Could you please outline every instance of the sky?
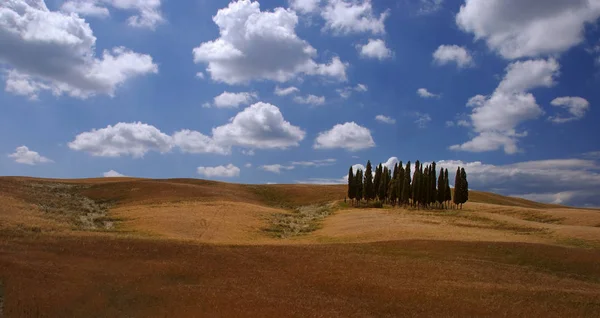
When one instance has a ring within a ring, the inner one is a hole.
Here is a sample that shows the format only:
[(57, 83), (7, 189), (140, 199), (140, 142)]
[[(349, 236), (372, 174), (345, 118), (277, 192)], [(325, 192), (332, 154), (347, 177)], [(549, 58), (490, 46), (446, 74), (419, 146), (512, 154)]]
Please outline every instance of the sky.
[(470, 188), (546, 202), (582, 206), (600, 206), (600, 113), (596, 108), (600, 101), (600, 0), (547, 1), (543, 0), (345, 0), (233, 1), (199, 0), (180, 1), (146, 0), (4, 0), (0, 5), (0, 129), (0, 175), (71, 178), (129, 176), (152, 178), (200, 178), (243, 183), (344, 183), (349, 167), (364, 165), (367, 160), (392, 166), (398, 161), (434, 162), (453, 173), (459, 165), (467, 170)]

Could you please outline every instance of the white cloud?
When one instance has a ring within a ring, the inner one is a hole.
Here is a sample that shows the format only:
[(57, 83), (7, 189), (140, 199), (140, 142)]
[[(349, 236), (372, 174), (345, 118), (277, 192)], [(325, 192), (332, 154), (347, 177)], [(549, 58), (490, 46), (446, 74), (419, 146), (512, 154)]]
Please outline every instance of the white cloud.
[(293, 97), (294, 102), (301, 104), (319, 105), (323, 105), (325, 102), (325, 97), (323, 96), (318, 96), (310, 94), (304, 97), (298, 96)]
[(559, 63), (554, 59), (543, 60), (542, 58), (538, 60), (530, 60), (511, 63), (506, 69), (506, 75), (499, 85), (497, 90), (504, 93), (521, 92), (525, 92), (536, 87), (552, 87), (555, 83), (555, 78), (558, 74), (560, 67)]
[(110, 15), (109, 11), (104, 5), (112, 7), (119, 10), (133, 11), (137, 11), (137, 14), (129, 17), (127, 21), (129, 25), (133, 27), (154, 29), (159, 24), (165, 21), (160, 10), (161, 0), (68, 0), (61, 6), (61, 10), (67, 12), (73, 12), (85, 16), (106, 17)]
[(322, 9), (321, 15), (325, 21), (325, 25), (324, 30), (332, 31), (336, 35), (344, 35), (354, 33), (361, 33), (384, 34), (385, 30), (384, 21), (389, 15), (388, 11), (383, 12), (378, 17), (374, 14), (370, 0), (328, 0), (328, 4)]
[(399, 163), (399, 159), (396, 157), (391, 157), (384, 163), (382, 163), (383, 166), (389, 168), (387, 169), (393, 170), (394, 166), (398, 163)]
[(82, 133), (76, 136), (74, 141), (69, 143), (69, 147), (74, 150), (86, 152), (94, 156), (115, 157), (130, 155), (137, 158), (142, 157), (150, 150), (167, 153), (174, 147), (178, 147), (183, 153), (201, 153), (230, 154), (232, 145), (250, 149), (241, 150), (245, 155), (254, 155), (252, 148), (265, 149), (283, 149), (298, 145), (304, 138), (306, 132), (284, 120), (283, 116), (277, 107), (273, 105), (260, 102), (246, 108), (231, 119), (229, 123), (213, 128), (211, 137), (199, 132), (185, 129), (176, 132), (171, 136), (165, 134), (155, 127), (150, 125), (138, 122), (128, 123), (120, 123), (100, 129)]
[(559, 74), (559, 64), (553, 59), (547, 60), (534, 60), (512, 63), (506, 69), (506, 75), (492, 95), (488, 96), (478, 95), (470, 99), (466, 106), (473, 108), (470, 116), (472, 129), (478, 134), (472, 140), (460, 145), (454, 145), (449, 149), (476, 152), (492, 151), (503, 148), (506, 154), (513, 154), (519, 151), (517, 144), (519, 138), (527, 136), (527, 132), (518, 132), (517, 129), (520, 124), (528, 120), (536, 119), (544, 113), (536, 102), (535, 97), (527, 91), (537, 87), (549, 87), (554, 85), (554, 78)]
[(388, 116), (380, 115), (378, 115), (374, 118), (378, 121), (387, 124), (395, 124), (396, 122), (396, 120)]
[(321, 0), (289, 0), (289, 4), (292, 9), (301, 13), (311, 13), (316, 11), (319, 7)]
[(248, 149), (250, 150), (244, 150), (240, 151), (242, 152), (242, 154), (249, 156), (253, 156), (255, 155), (255, 151), (252, 149)]
[(442, 9), (444, 0), (419, 0), (419, 6), (420, 4), (419, 13), (422, 14), (428, 14), (436, 12)]
[(343, 124), (337, 124), (330, 130), (319, 133), (319, 134), (315, 140), (313, 148), (316, 149), (327, 149), (342, 148), (351, 151), (356, 151), (374, 147), (375, 143), (368, 128), (360, 126), (354, 122), (348, 122)]
[[(97, 57), (95, 53), (96, 38), (86, 21), (78, 16), (49, 10), (43, 1), (12, 0), (0, 7), (0, 44), (0, 60), (9, 70), (9, 78), (6, 90), (15, 93), (29, 96), (35, 98), (40, 91), (49, 91), (55, 95), (67, 94), (74, 97), (83, 98), (98, 94), (114, 95), (116, 88), (135, 76), (158, 72), (158, 66), (154, 64), (151, 56), (137, 53), (123, 47), (116, 47), (110, 50), (104, 50), (101, 57)], [(14, 85), (17, 78), (19, 85)]]
[(566, 108), (570, 115), (569, 117), (561, 117), (560, 115), (552, 116), (547, 119), (555, 123), (564, 123), (576, 120), (582, 119), (590, 108), (590, 104), (586, 99), (579, 97), (561, 97), (554, 99), (551, 103), (552, 106)]
[(360, 92), (364, 92), (368, 91), (368, 87), (366, 85), (359, 83), (359, 85), (358, 83), (354, 89), (355, 91)]
[(586, 24), (595, 22), (600, 15), (600, 2), (593, 0), (559, 1), (476, 0), (468, 0), (461, 7), (459, 12), (456, 16), (456, 22), (459, 27), (466, 32), (473, 33), (476, 39), (481, 39), (485, 40), (489, 48), (497, 52), (504, 58), (513, 59), (559, 53), (563, 52), (580, 43), (584, 40), (584, 31)]
[(439, 98), (440, 96), (439, 94), (435, 94), (430, 92), (425, 88), (419, 88), (417, 91), (417, 93), (420, 97), (425, 98)]
[(274, 164), (270, 165), (264, 165), (260, 167), (263, 170), (274, 173), (279, 174), (281, 173), (281, 170), (292, 170), (296, 167), (289, 165), (291, 166), (285, 166), (278, 164)]
[(266, 103), (258, 102), (245, 109), (232, 118), (228, 124), (214, 128), (212, 129), (213, 139), (220, 145), (265, 149), (278, 148), (283, 149), (294, 146), (298, 146), (305, 136), (305, 132), (297, 126), (294, 126), (284, 119), (282, 114), (276, 106)]
[(74, 141), (68, 144), (69, 148), (78, 151), (83, 151), (89, 153), (94, 156), (111, 157), (115, 157), (131, 155), (135, 158), (143, 157), (148, 151), (153, 150), (163, 153), (171, 151), (172, 146), (172, 138), (155, 127), (141, 122), (125, 123), (120, 122), (113, 126), (109, 125), (105, 128), (82, 133), (76, 136)]
[(173, 146), (176, 146), (180, 148), (182, 152), (198, 154), (203, 153), (211, 153), (227, 155), (231, 153), (230, 147), (226, 145), (219, 145), (210, 137), (198, 132), (185, 129), (174, 133), (171, 140)]
[(317, 55), (317, 51), (308, 43), (297, 36), (295, 29), (299, 19), (294, 11), (282, 8), (276, 8), (272, 11), (261, 11), (259, 3), (248, 0), (239, 0), (229, 4), (227, 8), (220, 9), (212, 19), (219, 28), (220, 37), (213, 41), (204, 42), (193, 50), (194, 63), (208, 63), (207, 71), (213, 80), (233, 84), (247, 83), (253, 80), (269, 80), (284, 82), (302, 74), (327, 76), (339, 80), (346, 80), (345, 70), (348, 64), (340, 61), (337, 57), (333, 58), (330, 64), (318, 64), (312, 59)]
[(252, 163), (246, 163), (244, 166), (247, 168), (251, 168), (252, 167)]
[[(578, 159), (558, 159), (554, 160), (546, 160), (523, 162), (505, 165), (499, 165), (485, 164), (481, 162), (467, 162), (448, 160), (437, 161), (438, 167), (448, 168), (450, 175), (455, 173), (457, 166), (464, 167), (468, 175), (469, 186), (478, 190), (491, 191), (507, 195), (511, 195), (553, 203), (577, 205), (582, 206), (588, 204), (600, 205), (600, 199), (597, 195), (600, 190), (600, 167), (595, 161)], [(449, 178), (453, 180), (453, 176)]]
[(446, 121), (445, 125), (447, 126), (445, 127), (454, 127), (455, 125), (456, 124), (452, 121)]
[(109, 170), (111, 171), (105, 172), (103, 173), (103, 177), (124, 177), (126, 176), (114, 170)]
[(369, 39), (367, 44), (361, 45), (357, 45), (357, 48), (361, 57), (366, 58), (375, 58), (380, 60), (384, 60), (393, 57), (393, 52), (386, 45), (385, 41), (380, 39)]
[(215, 97), (214, 98), (214, 106), (218, 108), (236, 108), (241, 105), (245, 105), (249, 104), (259, 96), (254, 92), (245, 92), (233, 93), (225, 91), (223, 93)]
[(278, 86), (276, 86), (274, 92), (275, 95), (281, 96), (285, 96), (299, 92), (299, 89), (296, 87), (292, 86), (285, 88), (281, 88)]
[(328, 158), (330, 159), (323, 159), (307, 161), (292, 161), (290, 164), (293, 166), (314, 167), (330, 166), (335, 164), (337, 160), (332, 158)]
[(440, 45), (437, 49), (433, 54), (434, 62), (439, 65), (445, 65), (454, 62), (460, 68), (464, 68), (469, 67), (473, 65), (473, 59), (471, 55), (466, 48), (455, 45)]
[(355, 91), (361, 93), (368, 91), (368, 87), (366, 85), (362, 84), (357, 84), (355, 87), (347, 86), (343, 88), (336, 89), (336, 91), (343, 99), (347, 99), (351, 96), (353, 91)]
[(419, 128), (426, 128), (429, 122), (432, 120), (429, 114), (417, 112), (415, 112), (416, 119), (415, 122)]
[(196, 75), (197, 78), (203, 79), (205, 78), (205, 74), (202, 72), (197, 72)]
[(53, 161), (41, 155), (37, 152), (30, 150), (25, 146), (21, 146), (16, 148), (15, 153), (8, 155), (9, 158), (12, 158), (18, 163), (30, 165), (35, 165), (41, 163), (49, 163), (53, 162)]
[(62, 4), (61, 9), (62, 11), (69, 12), (77, 13), (83, 16), (91, 16), (101, 18), (107, 18), (110, 14), (109, 10), (105, 7), (99, 6), (97, 2), (92, 0), (87, 1), (83, 0), (78, 1), (67, 1)]
[(197, 168), (197, 173), (205, 177), (211, 178), (215, 177), (228, 178), (238, 177), (240, 174), (240, 169), (231, 163), (226, 166), (221, 165), (213, 167), (207, 167), (201, 166)]

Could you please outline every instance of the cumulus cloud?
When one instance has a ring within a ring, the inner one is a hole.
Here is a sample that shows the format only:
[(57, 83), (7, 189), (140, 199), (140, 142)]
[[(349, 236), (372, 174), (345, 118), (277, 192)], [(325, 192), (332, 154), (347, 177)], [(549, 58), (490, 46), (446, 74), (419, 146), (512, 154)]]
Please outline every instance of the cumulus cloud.
[(325, 102), (325, 97), (323, 96), (318, 96), (310, 94), (304, 97), (300, 96), (296, 96), (293, 98), (294, 102), (301, 104), (319, 105), (323, 105)]
[(293, 170), (295, 167), (291, 165), (290, 166), (286, 166), (279, 164), (274, 164), (270, 165), (264, 165), (260, 167), (263, 170), (274, 173), (279, 174), (281, 173), (281, 170)]
[(221, 145), (263, 149), (274, 148), (278, 148), (283, 149), (294, 146), (298, 146), (300, 141), (304, 139), (305, 135), (304, 131), (298, 127), (294, 126), (284, 119), (284, 118), (278, 107), (268, 103), (258, 102), (247, 108), (231, 119), (229, 123), (219, 127), (213, 128), (212, 132), (214, 141)]
[(213, 103), (215, 107), (220, 108), (236, 108), (241, 105), (245, 105), (249, 104), (253, 101), (258, 97), (257, 93), (253, 92), (245, 92), (233, 93), (225, 91), (223, 93), (215, 97)]
[(205, 78), (205, 74), (202, 72), (197, 72), (196, 75), (197, 78), (203, 79)]
[(389, 15), (389, 11), (382, 12), (378, 17), (373, 13), (373, 9), (370, 0), (328, 0), (328, 4), (322, 9), (321, 15), (325, 21), (324, 30), (330, 31), (335, 35), (345, 35), (355, 33), (361, 33), (384, 34), (385, 30), (384, 21)]
[(114, 170), (109, 170), (111, 171), (105, 172), (103, 173), (103, 177), (122, 177), (126, 176)]
[(464, 68), (468, 67), (473, 66), (473, 59), (471, 55), (467, 49), (463, 47), (455, 45), (440, 45), (433, 54), (434, 62), (439, 65), (445, 65), (451, 63), (455, 63), (460, 68)]
[(361, 45), (356, 46), (359, 52), (359, 55), (364, 58), (375, 58), (380, 60), (384, 60), (393, 57), (393, 52), (386, 45), (385, 41), (380, 39), (369, 39), (367, 44)]
[(299, 92), (299, 89), (296, 87), (292, 86), (285, 88), (281, 88), (278, 86), (276, 86), (274, 92), (275, 95), (281, 96), (285, 96)]
[(526, 57), (535, 57), (547, 54), (561, 53), (578, 44), (584, 40), (584, 33), (586, 24), (595, 22), (600, 16), (600, 3), (596, 1), (585, 0), (569, 1), (532, 1), (510, 0), (468, 0), (461, 7), (459, 12), (456, 16), (456, 23), (464, 31), (474, 34), (475, 38), (485, 40), (489, 48), (497, 52), (506, 59), (516, 59)]
[(590, 108), (590, 104), (586, 99), (579, 97), (560, 97), (555, 99), (551, 103), (552, 106), (564, 108), (568, 111), (569, 115), (568, 117), (564, 117), (559, 115), (552, 116), (547, 119), (555, 123), (564, 123), (576, 120), (582, 119)]
[(388, 116), (382, 115), (378, 115), (374, 118), (378, 121), (382, 123), (389, 124), (395, 124), (396, 122), (396, 120), (395, 119)]
[(439, 98), (440, 96), (439, 94), (435, 94), (430, 92), (425, 88), (419, 88), (417, 91), (417, 93), (420, 97), (425, 98)]
[(520, 150), (517, 144), (518, 138), (527, 136), (527, 132), (517, 132), (518, 126), (525, 121), (535, 119), (542, 115), (543, 111), (537, 103), (533, 95), (527, 91), (537, 87), (549, 87), (555, 84), (555, 78), (558, 74), (560, 66), (553, 58), (546, 60), (531, 60), (512, 63), (506, 69), (506, 74), (495, 91), (489, 96), (478, 95), (471, 98), (467, 104), (473, 110), (470, 116), (472, 128), (477, 134), (473, 139), (460, 145), (453, 145), (449, 149), (476, 152), (492, 151), (503, 148), (504, 152), (508, 154), (514, 154)]
[(261, 11), (259, 3), (248, 0), (233, 1), (225, 8), (219, 10), (213, 18), (214, 23), (219, 27), (220, 37), (212, 41), (205, 42), (193, 49), (194, 63), (208, 63), (207, 71), (213, 80), (231, 84), (247, 83), (253, 80), (269, 80), (284, 82), (302, 74), (324, 76), (340, 80), (346, 80), (346, 68), (348, 64), (342, 62), (335, 56), (329, 64), (318, 64), (312, 59), (317, 55), (317, 51), (308, 43), (297, 36), (295, 30), (298, 20), (296, 13), (290, 9), (276, 8), (272, 11)]
[(375, 143), (368, 128), (360, 126), (354, 122), (347, 122), (347, 123), (335, 125), (332, 129), (320, 133), (315, 140), (313, 148), (316, 149), (331, 149), (340, 148), (352, 151), (356, 151), (374, 147)]
[(292, 9), (301, 13), (311, 13), (316, 11), (319, 7), (321, 0), (289, 0), (289, 4)]
[(136, 11), (137, 14), (130, 16), (127, 21), (129, 25), (133, 27), (154, 29), (156, 26), (164, 21), (160, 8), (161, 4), (161, 0), (146, 0), (142, 1), (120, 0), (70, 0), (63, 3), (61, 10), (65, 12), (70, 12), (77, 13), (84, 16), (91, 16), (104, 18), (110, 15), (110, 11), (105, 6), (109, 6), (119, 10), (130, 11)]
[(172, 145), (180, 148), (182, 152), (187, 153), (201, 154), (202, 153), (211, 153), (227, 155), (231, 153), (230, 146), (217, 144), (212, 138), (199, 132), (185, 129), (177, 132), (172, 135)]
[(213, 128), (211, 137), (199, 132), (185, 129), (176, 132), (171, 136), (164, 133), (154, 126), (138, 122), (128, 123), (120, 123), (100, 129), (82, 133), (76, 136), (74, 140), (68, 144), (71, 149), (86, 152), (94, 156), (115, 157), (131, 155), (136, 158), (143, 157), (148, 151), (155, 151), (165, 153), (176, 147), (185, 153), (201, 153), (230, 154), (232, 145), (250, 149), (243, 152), (248, 155), (254, 155), (253, 148), (264, 149), (283, 149), (294, 146), (298, 146), (300, 141), (304, 139), (305, 132), (298, 127), (292, 125), (284, 119), (282, 114), (276, 106), (260, 102), (246, 108), (231, 119), (227, 124)]
[(9, 158), (12, 158), (18, 163), (30, 165), (36, 165), (42, 163), (49, 163), (53, 162), (53, 161), (41, 155), (37, 152), (32, 150), (25, 146), (21, 146), (16, 148), (14, 153), (8, 155)]
[(116, 47), (109, 50), (104, 50), (101, 57), (97, 57), (95, 53), (96, 38), (86, 21), (78, 16), (55, 11), (50, 11), (42, 0), (36, 1), (13, 0), (3, 5), (0, 9), (0, 49), (0, 62), (10, 68), (6, 90), (10, 92), (36, 98), (40, 91), (48, 91), (56, 95), (67, 94), (74, 97), (83, 98), (98, 94), (114, 95), (116, 88), (135, 76), (159, 72), (150, 55), (136, 53), (124, 47)]
[(549, 203), (565, 204), (581, 206), (588, 205), (600, 206), (600, 199), (597, 195), (600, 190), (600, 166), (594, 160), (570, 159), (557, 159), (553, 160), (545, 160), (522, 162), (504, 165), (498, 165), (486, 164), (478, 161), (468, 162), (449, 160), (437, 161), (438, 167), (447, 168), (452, 175), (458, 166), (464, 167), (467, 172), (470, 187), (478, 190), (491, 191), (506, 195), (512, 195)]
[(232, 164), (229, 164), (226, 166), (221, 165), (213, 167), (207, 167), (201, 166), (196, 169), (198, 174), (208, 178), (218, 177), (223, 178), (229, 178), (238, 177), (240, 174), (240, 169), (236, 166)]
[(163, 133), (154, 126), (139, 122), (127, 123), (120, 122), (113, 126), (109, 125), (105, 128), (82, 133), (76, 136), (74, 140), (68, 144), (69, 148), (78, 151), (83, 151), (89, 153), (94, 156), (111, 157), (115, 157), (131, 155), (136, 158), (142, 157), (150, 150), (157, 151), (162, 153), (169, 152), (173, 146), (171, 136)]

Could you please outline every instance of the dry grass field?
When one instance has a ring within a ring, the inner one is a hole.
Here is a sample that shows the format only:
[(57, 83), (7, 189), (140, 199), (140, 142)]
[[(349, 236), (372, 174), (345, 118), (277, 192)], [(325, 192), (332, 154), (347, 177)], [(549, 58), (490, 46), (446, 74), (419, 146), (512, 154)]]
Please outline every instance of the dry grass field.
[(470, 201), (461, 210), (422, 210), (387, 207), (380, 209), (351, 207), (343, 202), (346, 186), (284, 185), (245, 185), (186, 179), (159, 180), (124, 178), (64, 180), (0, 177), (0, 311), (7, 317), (212, 317), (260, 316), (322, 317), (475, 316), (521, 317), (598, 317), (600, 310), (600, 211), (544, 204), (482, 192), (470, 192)]

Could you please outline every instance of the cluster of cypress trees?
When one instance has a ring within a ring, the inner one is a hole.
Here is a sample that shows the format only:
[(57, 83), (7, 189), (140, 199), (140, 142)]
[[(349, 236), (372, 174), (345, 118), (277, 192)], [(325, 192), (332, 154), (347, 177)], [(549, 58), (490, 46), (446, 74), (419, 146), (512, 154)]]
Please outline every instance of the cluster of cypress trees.
[(434, 206), (442, 208), (449, 208), (449, 202), (462, 206), (468, 199), (468, 183), (465, 169), (458, 168), (455, 183), (454, 199), (452, 193), (449, 185), (448, 170), (441, 168), (438, 176), (436, 176), (436, 162), (425, 166), (416, 160), (415, 169), (411, 179), (411, 165), (410, 160), (404, 168), (402, 162), (397, 163), (392, 170), (380, 164), (376, 167), (374, 177), (371, 164), (368, 160), (364, 173), (360, 168), (355, 172), (350, 166), (348, 177), (348, 197), (354, 202), (377, 200), (380, 202), (395, 205), (409, 205), (413, 207), (429, 208)]

